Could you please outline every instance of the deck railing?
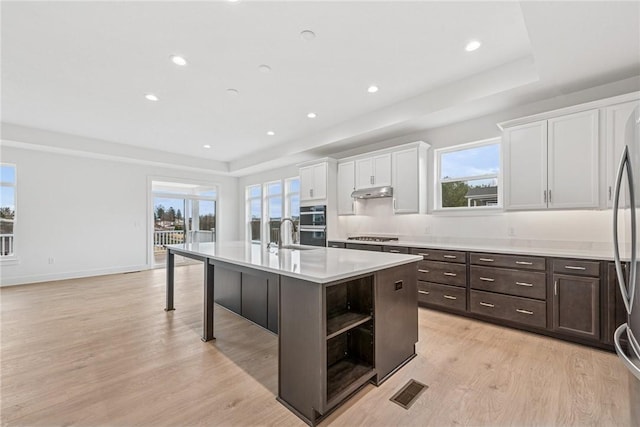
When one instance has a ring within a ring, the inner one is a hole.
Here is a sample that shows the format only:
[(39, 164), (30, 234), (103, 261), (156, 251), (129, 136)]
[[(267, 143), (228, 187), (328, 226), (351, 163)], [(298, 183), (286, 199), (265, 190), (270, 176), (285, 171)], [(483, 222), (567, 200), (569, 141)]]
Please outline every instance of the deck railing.
[[(154, 230), (154, 252), (163, 252), (166, 250), (165, 245), (180, 244), (184, 243), (184, 239), (185, 235), (183, 230)], [(211, 230), (204, 230), (190, 231), (189, 234), (191, 242), (211, 242), (215, 241), (215, 229)]]
[(0, 256), (4, 256), (13, 255), (14, 251), (14, 234), (0, 234)]

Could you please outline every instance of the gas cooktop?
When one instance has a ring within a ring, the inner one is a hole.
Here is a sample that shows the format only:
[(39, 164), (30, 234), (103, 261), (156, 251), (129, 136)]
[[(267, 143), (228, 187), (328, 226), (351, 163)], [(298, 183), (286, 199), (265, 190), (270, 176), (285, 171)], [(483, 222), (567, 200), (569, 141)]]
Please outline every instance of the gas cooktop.
[(368, 236), (355, 236), (353, 237), (348, 237), (347, 240), (351, 240), (366, 241), (381, 242), (396, 241), (399, 239), (396, 237), (390, 237)]

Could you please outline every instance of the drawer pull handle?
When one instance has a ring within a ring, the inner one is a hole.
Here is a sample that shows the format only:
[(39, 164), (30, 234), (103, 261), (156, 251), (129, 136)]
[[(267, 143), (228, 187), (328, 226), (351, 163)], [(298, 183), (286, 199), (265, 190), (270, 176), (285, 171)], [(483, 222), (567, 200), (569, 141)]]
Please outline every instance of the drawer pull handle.
[(419, 289), (418, 293), (426, 295), (429, 295), (430, 293), (431, 292), (420, 290)]
[(482, 281), (490, 282), (494, 282), (496, 280), (492, 278), (480, 277), (478, 278)]
[(418, 255), (420, 255), (428, 257), (429, 255), (429, 253), (418, 253)]
[(444, 298), (452, 300), (457, 300), (457, 297), (449, 295), (444, 294), (446, 295), (443, 295)]
[(532, 311), (520, 309), (516, 309), (516, 312), (529, 315), (533, 315), (534, 313)]
[(484, 302), (480, 302), (480, 305), (491, 308), (495, 307), (495, 305), (493, 304), (488, 303)]
[(494, 262), (494, 259), (488, 258), (479, 258), (479, 261), (488, 262)]
[(418, 272), (423, 273), (429, 273), (429, 270), (423, 269), (418, 269)]
[(529, 287), (533, 287), (533, 284), (524, 282), (517, 282), (519, 281), (515, 282), (516, 285), (521, 286)]
[(574, 270), (585, 271), (586, 269), (585, 267), (577, 266), (565, 265), (565, 269)]
[(455, 273), (448, 272), (444, 272), (443, 275), (453, 277), (457, 276), (457, 274)]
[(400, 253), (400, 251), (398, 250), (394, 250), (392, 249), (388, 251), (391, 253)]
[(515, 263), (519, 265), (533, 265), (533, 262), (521, 261), (516, 261)]
[(442, 257), (449, 259), (456, 259), (457, 257), (458, 256), (450, 255), (445, 255)]

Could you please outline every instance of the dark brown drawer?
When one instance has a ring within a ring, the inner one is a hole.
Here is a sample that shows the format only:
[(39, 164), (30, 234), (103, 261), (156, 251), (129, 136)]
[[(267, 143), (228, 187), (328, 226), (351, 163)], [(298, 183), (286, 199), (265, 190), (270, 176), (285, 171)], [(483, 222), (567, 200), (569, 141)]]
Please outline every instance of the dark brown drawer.
[(404, 254), (408, 254), (409, 252), (409, 247), (391, 246), (384, 245), (382, 251), (383, 249), (383, 252), (397, 253)]
[(565, 259), (553, 259), (553, 270), (555, 273), (599, 277), (600, 271), (600, 263), (597, 261), (589, 261)]
[(351, 243), (346, 243), (345, 245), (346, 249), (366, 250), (373, 251), (382, 251), (382, 246), (380, 245), (373, 244)]
[(466, 311), (466, 289), (458, 287), (426, 282), (418, 281), (418, 301), (422, 303), (436, 305), (450, 308), (462, 311)]
[(418, 261), (418, 271), (417, 276), (418, 280), (443, 284), (448, 285), (461, 286), (466, 287), (466, 264), (460, 264), (432, 261)]
[(462, 263), (466, 263), (466, 252), (456, 251), (439, 250), (422, 248), (411, 248), (411, 254), (419, 255), (423, 256), (423, 259), (428, 260), (449, 262)]
[(546, 266), (544, 257), (537, 257), (514, 255), (507, 255), (483, 253), (470, 253), (470, 263), (476, 265), (483, 265), (497, 267), (538, 270), (545, 270)]
[(546, 273), (542, 272), (475, 266), (474, 265), (470, 267), (470, 284), (471, 288), (519, 296), (544, 300), (546, 297)]
[(328, 247), (333, 248), (345, 248), (346, 246), (347, 245), (343, 242), (341, 242), (329, 241), (327, 245)]
[(474, 290), (470, 291), (470, 310), (471, 312), (518, 323), (542, 328), (546, 328), (546, 302), (537, 300)]

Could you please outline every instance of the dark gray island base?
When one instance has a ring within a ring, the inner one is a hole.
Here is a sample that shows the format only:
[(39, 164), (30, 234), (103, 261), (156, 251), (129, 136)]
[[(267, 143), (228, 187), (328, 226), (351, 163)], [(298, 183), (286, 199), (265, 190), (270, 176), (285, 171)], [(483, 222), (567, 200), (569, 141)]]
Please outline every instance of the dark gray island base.
[[(276, 268), (261, 265), (254, 268), (214, 255), (209, 256), (202, 250), (195, 251), (173, 246), (168, 248), (167, 267), (167, 310), (173, 310), (173, 275), (175, 254), (203, 261), (205, 266), (203, 341), (213, 340), (213, 300), (227, 308), (263, 327), (278, 334), (278, 393), (277, 400), (310, 425), (316, 424), (368, 382), (379, 385), (415, 356), (415, 348), (418, 338), (416, 261), (405, 255), (395, 255), (401, 262), (384, 263), (382, 258), (371, 260), (380, 266), (378, 270), (359, 273), (356, 268), (352, 276), (326, 281), (331, 276), (325, 276), (317, 281), (307, 280), (308, 276), (289, 271), (275, 273)], [(306, 254), (294, 260), (302, 263), (313, 258)], [(357, 252), (323, 248), (319, 251)], [(317, 252), (313, 256), (315, 261), (323, 254)], [(282, 252), (281, 258), (292, 254)], [(332, 265), (329, 259), (324, 265)], [(351, 260), (356, 266), (359, 260)]]

